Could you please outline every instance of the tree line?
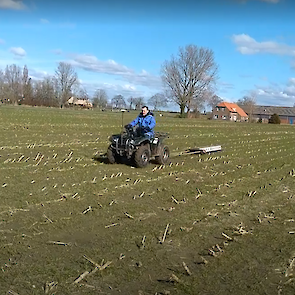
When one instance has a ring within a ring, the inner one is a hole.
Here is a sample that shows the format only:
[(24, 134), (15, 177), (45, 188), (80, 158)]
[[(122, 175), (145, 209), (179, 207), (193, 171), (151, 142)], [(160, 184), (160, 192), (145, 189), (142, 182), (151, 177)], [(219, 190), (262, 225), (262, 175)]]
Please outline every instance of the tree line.
[(80, 86), (77, 74), (71, 65), (63, 62), (60, 62), (53, 76), (48, 76), (40, 80), (34, 80), (29, 76), (29, 72), (26, 65), (22, 68), (14, 64), (5, 66), (7, 67), (3, 70), (0, 69), (0, 100), (2, 103), (34, 105), (39, 106), (49, 106), (56, 107), (64, 104), (73, 93), (78, 92), (83, 92), (83, 90)]
[(213, 51), (210, 49), (193, 45), (188, 45), (179, 49), (177, 55), (172, 55), (170, 59), (163, 62), (161, 69), (161, 77), (163, 84), (163, 92), (154, 94), (151, 98), (146, 99), (143, 97), (133, 97), (125, 98), (121, 95), (115, 95), (113, 98), (109, 99), (104, 89), (97, 89), (92, 98), (90, 98), (86, 90), (79, 82), (78, 76), (73, 66), (64, 62), (60, 62), (57, 67), (53, 76), (48, 76), (41, 80), (34, 80), (30, 78), (27, 66), (21, 68), (15, 64), (7, 66), (4, 70), (0, 70), (0, 99), (2, 103), (22, 104), (59, 107), (65, 105), (68, 99), (73, 96), (81, 99), (92, 99), (94, 107), (105, 108), (109, 107), (116, 108), (121, 108), (138, 109), (147, 104), (154, 109), (166, 107), (170, 102), (179, 106), (181, 116), (185, 116), (187, 113), (200, 111), (207, 106), (214, 108), (221, 100), (216, 94), (216, 82), (218, 78), (218, 66), (215, 61)]
[(7, 67), (3, 70), (0, 69), (0, 102), (8, 104), (22, 104), (36, 106), (41, 106), (60, 107), (66, 104), (67, 100), (71, 97), (75, 97), (84, 100), (92, 100), (94, 107), (98, 107), (102, 109), (109, 108), (119, 108), (140, 109), (143, 105), (148, 104), (156, 110), (162, 107), (166, 107), (168, 103), (168, 99), (161, 93), (157, 93), (146, 100), (143, 96), (125, 98), (121, 95), (116, 95), (110, 100), (105, 90), (101, 89), (97, 89), (94, 93), (93, 97), (89, 96), (85, 88), (79, 82), (78, 75), (73, 66), (64, 62), (60, 62), (57, 67), (54, 75), (45, 77), (41, 80), (35, 80), (30, 77), (28, 69), (26, 65), (22, 68), (14, 64), (5, 66)]
[(157, 93), (152, 96), (146, 100), (143, 96), (134, 97), (132, 96), (125, 98), (121, 95), (115, 95), (110, 101), (104, 89), (97, 89), (94, 94), (92, 101), (94, 107), (98, 107), (102, 109), (110, 108), (119, 109), (126, 108), (131, 110), (134, 109), (139, 110), (143, 106), (148, 104), (148, 105), (155, 110), (159, 110), (163, 107), (168, 107), (168, 99), (161, 93)]

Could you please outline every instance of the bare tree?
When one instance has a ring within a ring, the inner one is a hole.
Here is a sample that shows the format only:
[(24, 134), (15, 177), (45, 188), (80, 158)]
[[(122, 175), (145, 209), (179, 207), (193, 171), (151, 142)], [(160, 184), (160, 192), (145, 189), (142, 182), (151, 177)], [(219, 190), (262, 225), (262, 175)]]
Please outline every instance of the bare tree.
[(0, 82), (4, 82), (4, 74), (2, 69), (0, 69)]
[(22, 78), (22, 103), (28, 104), (26, 103), (29, 102), (30, 102), (33, 96), (33, 90), (32, 86), (31, 79), (29, 76), (29, 74), (27, 66), (25, 65), (23, 69)]
[(72, 65), (64, 62), (60, 62), (55, 72), (55, 76), (56, 82), (58, 88), (58, 92), (61, 105), (62, 105), (68, 100), (71, 95), (74, 86), (78, 84), (79, 84), (78, 77), (78, 76), (75, 70)]
[(33, 98), (33, 87), (31, 78), (28, 78), (27, 82), (23, 86), (23, 93), (22, 104), (29, 104), (30, 100), (31, 102)]
[(189, 112), (193, 105), (195, 106), (199, 103), (198, 100), (202, 100), (204, 91), (210, 87), (210, 85), (215, 83), (217, 79), (218, 66), (215, 64), (213, 51), (209, 49), (192, 45), (188, 45), (184, 48), (180, 47), (177, 56), (172, 55), (171, 59), (163, 63), (161, 71), (162, 73), (162, 79), (165, 86), (172, 101), (179, 105), (181, 116), (184, 116), (185, 111)]
[(141, 109), (141, 107), (145, 104), (144, 97), (136, 97), (134, 98), (133, 99), (133, 103), (135, 107), (136, 110)]
[(192, 101), (190, 105), (190, 109), (188, 111), (188, 117), (190, 117), (189, 112), (198, 113), (205, 109), (206, 101), (206, 100), (208, 96), (207, 95), (203, 95), (193, 100)]
[(211, 93), (208, 98), (207, 101), (207, 107), (208, 105), (211, 109), (212, 110), (220, 103), (223, 101), (220, 97), (215, 94), (211, 95), (213, 94)]
[(71, 90), (70, 95), (76, 98), (76, 99), (85, 100), (89, 100), (89, 96), (87, 91), (85, 87), (80, 84), (76, 83), (77, 84), (74, 84)]
[(0, 68), (0, 102), (3, 103), (4, 103), (5, 99), (4, 101), (5, 97), (5, 80), (3, 71)]
[(16, 103), (22, 98), (22, 82), (21, 71), (20, 67), (15, 65), (16, 64), (13, 64), (9, 66), (7, 65), (5, 69), (4, 76), (4, 80), (5, 84), (3, 89), (5, 93), (6, 99), (10, 102), (15, 104)]
[(256, 103), (256, 99), (254, 94), (249, 95), (251, 96), (245, 96), (237, 101), (237, 105), (238, 105), (248, 114), (249, 118), (249, 122), (251, 122), (253, 118), (253, 114), (255, 107)]
[(23, 69), (22, 76), (22, 94), (24, 91), (24, 89), (29, 80), (29, 75), (27, 66), (25, 65)]
[(45, 90), (44, 92), (43, 81), (41, 80), (36, 80), (38, 81), (34, 81), (33, 86), (34, 91), (33, 92), (33, 96), (31, 100), (26, 101), (26, 103), (30, 105), (34, 105), (41, 106), (45, 100), (44, 98), (46, 95)]
[(106, 107), (108, 103), (108, 97), (105, 91), (106, 90), (101, 89), (97, 89), (94, 94), (93, 97), (93, 105), (94, 107), (98, 107), (103, 109), (106, 108)]
[(118, 108), (122, 108), (126, 107), (126, 103), (124, 97), (121, 95), (117, 95), (113, 97), (111, 102), (113, 107), (117, 109)]
[(1, 92), (0, 94), (0, 98), (2, 102), (7, 102), (16, 104), (17, 103), (24, 103), (30, 102), (33, 95), (33, 90), (27, 66), (25, 65), (22, 72), (20, 67), (14, 64), (9, 66), (7, 65), (4, 72), (0, 69), (0, 88)]
[(130, 110), (133, 109), (134, 102), (134, 98), (132, 96), (128, 98), (127, 101), (129, 104), (129, 108)]
[(164, 94), (160, 93), (157, 93), (151, 97), (148, 101), (148, 102), (152, 107), (153, 105), (154, 110), (158, 110), (159, 107), (166, 107), (168, 103), (168, 99), (167, 98)]
[(82, 99), (83, 100), (89, 100), (89, 96), (85, 88), (84, 87), (80, 87), (80, 89), (78, 93), (78, 98)]
[(54, 79), (51, 77), (46, 77), (41, 81), (36, 81), (34, 84), (34, 96), (32, 102), (30, 103), (34, 105), (47, 106), (58, 106), (59, 104), (54, 84)]

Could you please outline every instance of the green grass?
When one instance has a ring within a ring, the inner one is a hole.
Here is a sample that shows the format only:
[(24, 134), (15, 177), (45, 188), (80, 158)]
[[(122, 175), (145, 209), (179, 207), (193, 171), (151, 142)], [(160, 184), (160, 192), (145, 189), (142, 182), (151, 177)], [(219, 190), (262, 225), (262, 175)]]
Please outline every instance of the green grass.
[[(156, 115), (157, 124), (156, 131), (169, 132), (168, 143), (172, 156), (169, 164), (163, 167), (151, 163), (147, 168), (139, 169), (123, 164), (108, 165), (103, 156), (107, 149), (109, 136), (121, 131), (122, 113), (81, 110), (0, 106), (1, 125), (0, 130), (0, 294), (70, 294), (197, 294), (294, 294), (295, 286), (290, 262), (295, 256), (294, 232), (295, 172), (294, 148), (295, 126), (222, 122), (199, 119), (178, 119), (172, 114)], [(221, 152), (204, 155), (177, 155), (182, 151), (189, 148), (219, 144), (223, 147)], [(91, 272), (95, 267), (84, 255), (99, 264), (111, 262), (109, 266), (86, 277), (78, 283), (72, 283), (85, 271)], [(124, 124), (130, 122), (138, 113), (124, 113)], [(45, 293), (44, 285), (52, 282), (57, 285)], [(159, 244), (168, 223), (169, 225), (165, 241)], [(234, 241), (228, 241), (221, 233), (230, 236)], [(141, 241), (145, 235), (145, 247), (141, 248)], [(188, 266), (191, 275), (184, 269), (183, 262)], [(209, 249), (213, 250), (217, 257), (209, 255)], [(51, 242), (61, 242), (67, 245), (58, 245)], [(217, 251), (216, 244), (224, 251)]]

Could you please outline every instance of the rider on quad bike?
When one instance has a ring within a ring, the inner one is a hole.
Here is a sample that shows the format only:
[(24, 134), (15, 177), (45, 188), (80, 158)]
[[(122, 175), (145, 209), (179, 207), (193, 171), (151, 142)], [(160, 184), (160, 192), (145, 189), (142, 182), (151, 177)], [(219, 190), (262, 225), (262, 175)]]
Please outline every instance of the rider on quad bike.
[(156, 132), (152, 131), (156, 124), (153, 114), (148, 109), (145, 105), (142, 109), (142, 113), (133, 121), (125, 126), (125, 131), (120, 134), (114, 134), (109, 139), (111, 143), (108, 148), (107, 153), (107, 157), (110, 164), (120, 163), (123, 157), (133, 161), (136, 167), (145, 167), (150, 161), (151, 157), (155, 157), (155, 161), (159, 164), (166, 164), (169, 159), (169, 147), (163, 143), (164, 139), (168, 137), (168, 133)]
[(125, 127), (127, 130), (128, 128), (138, 126), (136, 130), (138, 136), (144, 136), (150, 139), (154, 137), (154, 132), (153, 130), (156, 124), (156, 122), (152, 112), (150, 111), (149, 110), (147, 106), (143, 106), (142, 108), (142, 112), (138, 115), (138, 117), (129, 124), (128, 123)]

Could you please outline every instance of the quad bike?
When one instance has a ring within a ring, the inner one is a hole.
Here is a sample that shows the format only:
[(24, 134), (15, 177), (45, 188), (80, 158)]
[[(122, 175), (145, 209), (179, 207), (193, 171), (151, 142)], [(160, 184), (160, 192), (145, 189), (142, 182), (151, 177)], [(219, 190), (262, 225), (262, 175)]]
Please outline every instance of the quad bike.
[(150, 138), (142, 134), (141, 129), (129, 126), (126, 126), (124, 131), (120, 134), (112, 135), (109, 139), (111, 143), (108, 148), (107, 153), (108, 162), (112, 164), (121, 162), (122, 158), (125, 158), (134, 162), (135, 166), (140, 168), (144, 167), (148, 165), (152, 157), (155, 157), (155, 161), (159, 164), (166, 164), (169, 159), (169, 150), (168, 146), (163, 143), (164, 139), (169, 135), (166, 133), (156, 132), (154, 137)]

